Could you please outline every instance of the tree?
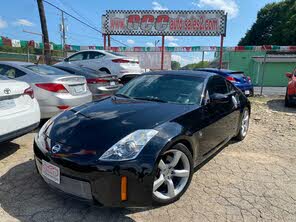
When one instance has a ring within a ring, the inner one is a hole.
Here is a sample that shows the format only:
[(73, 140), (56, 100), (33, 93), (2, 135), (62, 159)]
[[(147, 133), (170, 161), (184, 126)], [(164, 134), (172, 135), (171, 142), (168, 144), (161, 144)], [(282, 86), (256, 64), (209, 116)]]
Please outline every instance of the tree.
[(199, 68), (203, 68), (208, 67), (209, 63), (208, 61), (203, 61), (205, 62), (199, 61), (201, 62), (189, 64), (183, 67), (182, 68), (182, 69), (187, 70), (191, 70)]
[(171, 61), (171, 68), (172, 70), (176, 70), (180, 69), (181, 65), (179, 62), (175, 61)]
[(296, 0), (285, 0), (280, 2), (268, 4), (259, 11), (257, 15), (257, 20), (247, 32), (245, 36), (240, 40), (239, 45), (245, 46), (246, 45), (296, 45)]
[(42, 0), (37, 0), (38, 7), (40, 18), (41, 27), (43, 36), (44, 49), (45, 59), (46, 64), (48, 64), (48, 66), (51, 62), (51, 57), (50, 48), (48, 32), (47, 27), (46, 18), (44, 9), (43, 2)]

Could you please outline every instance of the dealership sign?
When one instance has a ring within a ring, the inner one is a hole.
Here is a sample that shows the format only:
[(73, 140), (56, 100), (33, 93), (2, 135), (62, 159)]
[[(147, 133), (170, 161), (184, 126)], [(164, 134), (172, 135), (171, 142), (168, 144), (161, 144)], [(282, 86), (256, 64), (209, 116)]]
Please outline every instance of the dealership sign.
[(102, 20), (103, 24), (103, 33), (110, 35), (139, 35), (170, 36), (225, 36), (226, 32), (226, 28), (227, 16), (223, 10), (191, 10), (169, 11), (147, 10), (108, 10)]

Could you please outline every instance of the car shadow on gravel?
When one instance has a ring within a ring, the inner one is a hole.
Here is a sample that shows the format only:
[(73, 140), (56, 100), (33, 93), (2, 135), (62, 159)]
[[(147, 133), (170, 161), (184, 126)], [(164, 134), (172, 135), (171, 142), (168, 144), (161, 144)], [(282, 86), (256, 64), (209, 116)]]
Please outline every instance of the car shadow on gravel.
[(285, 103), (284, 99), (273, 99), (268, 101), (267, 100), (267, 105), (271, 110), (279, 112), (292, 113), (296, 114), (296, 106), (289, 108), (291, 107), (285, 107)]
[(0, 161), (11, 155), (17, 151), (20, 147), (19, 144), (17, 144), (13, 142), (6, 142), (1, 144), (0, 145)]
[(8, 214), (12, 217), (22, 222), (37, 221), (135, 221), (132, 219), (126, 215), (153, 209), (151, 208), (134, 208), (130, 209), (120, 208), (114, 208), (100, 207), (93, 205), (62, 195), (60, 195), (48, 187), (38, 174), (35, 167), (34, 161), (30, 159), (30, 161), (20, 164), (12, 168), (0, 178), (0, 207)]

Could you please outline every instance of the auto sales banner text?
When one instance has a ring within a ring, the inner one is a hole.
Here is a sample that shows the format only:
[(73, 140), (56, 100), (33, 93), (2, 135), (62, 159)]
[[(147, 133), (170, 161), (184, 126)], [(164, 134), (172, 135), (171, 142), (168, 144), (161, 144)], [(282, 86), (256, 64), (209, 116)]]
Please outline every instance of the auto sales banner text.
[(106, 15), (103, 19), (103, 33), (113, 35), (134, 35), (175, 36), (216, 36), (225, 35), (226, 31), (226, 25), (227, 19), (224, 10), (212, 10), (190, 11), (191, 10), (172, 11), (139, 10), (108, 10)]

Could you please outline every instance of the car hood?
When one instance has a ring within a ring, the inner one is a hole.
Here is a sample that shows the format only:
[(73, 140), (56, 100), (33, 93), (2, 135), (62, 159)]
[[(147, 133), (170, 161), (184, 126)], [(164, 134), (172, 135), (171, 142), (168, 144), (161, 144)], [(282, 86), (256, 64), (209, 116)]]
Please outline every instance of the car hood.
[(46, 133), (51, 140), (60, 144), (65, 148), (60, 151), (65, 154), (79, 153), (77, 155), (92, 154), (100, 157), (104, 152), (121, 139), (127, 135), (139, 129), (152, 129), (167, 121), (171, 120), (178, 117), (192, 108), (192, 106), (164, 103), (160, 103), (121, 98), (115, 96), (103, 100), (80, 106), (65, 112), (56, 117), (49, 129)]

